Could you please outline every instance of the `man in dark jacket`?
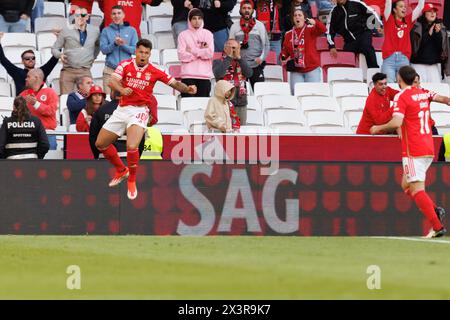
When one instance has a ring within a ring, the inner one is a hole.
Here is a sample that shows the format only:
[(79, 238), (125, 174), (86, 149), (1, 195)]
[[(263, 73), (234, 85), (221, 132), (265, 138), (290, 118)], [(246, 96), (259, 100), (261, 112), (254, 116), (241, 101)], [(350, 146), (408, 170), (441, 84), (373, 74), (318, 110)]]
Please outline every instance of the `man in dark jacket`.
[(187, 23), (189, 10), (193, 9), (193, 6), (190, 0), (171, 0), (173, 8), (173, 14), (171, 22), (173, 35), (176, 46), (178, 48), (178, 35), (183, 31), (187, 29), (188, 27)]
[(26, 101), (23, 97), (15, 97), (13, 109), (11, 116), (4, 119), (0, 131), (0, 159), (43, 159), (49, 148), (49, 141), (44, 127), (39, 118), (31, 115)]
[(223, 52), (225, 42), (228, 40), (229, 32), (229, 28), (231, 25), (231, 20), (229, 13), (233, 9), (237, 2), (237, 0), (191, 0), (193, 7), (201, 9), (204, 15), (204, 28), (212, 32), (214, 36), (214, 46), (215, 52)]
[[(34, 69), (36, 62), (36, 58), (35, 54), (33, 50), (26, 50), (21, 54), (22, 62), (25, 68), (20, 68), (15, 65), (5, 56), (3, 48), (0, 43), (0, 62), (12, 78), (15, 84), (16, 91), (16, 95), (18, 95), (24, 90), (25, 86), (25, 80), (27, 76), (29, 70)], [(40, 67), (44, 74), (44, 82), (47, 77), (52, 71), (58, 62), (58, 59), (52, 56), (45, 64)], [(3, 33), (0, 33), (0, 41), (3, 36)]]
[(331, 57), (337, 57), (337, 52), (335, 47), (334, 38), (337, 33), (345, 39), (344, 50), (356, 53), (361, 53), (365, 56), (368, 68), (378, 68), (374, 47), (372, 45), (372, 31), (381, 27), (382, 23), (380, 18), (374, 10), (363, 2), (352, 0), (337, 0), (337, 4), (330, 13), (328, 17), (327, 30), (327, 36)]
[(26, 32), (26, 28), (28, 24), (29, 19), (31, 15), (35, 0), (0, 0), (0, 32)]
[[(89, 141), (91, 150), (95, 159), (97, 159), (101, 156), (103, 158), (103, 156), (96, 147), (95, 144), (98, 135), (104, 123), (106, 122), (116, 109), (118, 105), (120, 96), (117, 91), (111, 90), (111, 101), (103, 105), (93, 114), (92, 119), (90, 124), (89, 137)], [(126, 135), (118, 139), (114, 144), (117, 150), (120, 157), (127, 157), (126, 139)], [(145, 139), (142, 139), (139, 148), (139, 153), (141, 156), (144, 149)]]
[(236, 40), (230, 39), (225, 43), (223, 59), (214, 60), (213, 65), (213, 69), (214, 75), (217, 81), (224, 80), (231, 82), (236, 87), (235, 94), (232, 100), (239, 118), (241, 125), (245, 125), (247, 116), (247, 99), (246, 80), (253, 75), (253, 70), (244, 59), (241, 58), (240, 49), (240, 45)]

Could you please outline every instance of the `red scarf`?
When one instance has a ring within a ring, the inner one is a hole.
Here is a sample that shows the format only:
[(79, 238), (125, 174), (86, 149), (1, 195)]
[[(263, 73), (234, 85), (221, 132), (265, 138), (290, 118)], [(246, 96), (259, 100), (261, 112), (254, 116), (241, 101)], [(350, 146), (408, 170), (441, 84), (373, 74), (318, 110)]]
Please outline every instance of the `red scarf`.
[(307, 26), (306, 25), (301, 29), (297, 29), (294, 27), (292, 31), (292, 46), (294, 54), (294, 57), (295, 67), (300, 68), (305, 68), (305, 31)]
[(256, 20), (252, 17), (249, 21), (246, 21), (242, 16), (240, 20), (240, 25), (242, 30), (244, 33), (244, 38), (242, 44), (245, 45), (248, 43), (249, 38), (249, 34), (255, 25), (256, 24)]
[(274, 0), (267, 1), (263, 1), (261, 5), (259, 3), (256, 7), (256, 15), (259, 21), (261, 21), (265, 26), (268, 33), (280, 33), (279, 18), (279, 9), (277, 4), (274, 4)]
[[(230, 66), (229, 66), (223, 79), (233, 84), (234, 86), (239, 88), (239, 96), (241, 96), (247, 94), (245, 83), (247, 79), (243, 76), (241, 68), (239, 64), (236, 60), (232, 59)], [(224, 52), (223, 57), (224, 58), (228, 57), (227, 56)]]
[(230, 111), (230, 116), (232, 125), (232, 129), (240, 129), (241, 126), (239, 117), (238, 116), (235, 110), (233, 103), (230, 101), (228, 101), (228, 103)]

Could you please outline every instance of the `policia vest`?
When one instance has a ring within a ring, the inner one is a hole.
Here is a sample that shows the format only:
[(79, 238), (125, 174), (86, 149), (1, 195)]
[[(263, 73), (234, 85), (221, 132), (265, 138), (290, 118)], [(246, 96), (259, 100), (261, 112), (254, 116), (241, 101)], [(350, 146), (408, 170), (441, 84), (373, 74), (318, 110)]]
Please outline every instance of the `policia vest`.
[(450, 162), (450, 133), (446, 133), (443, 137), (444, 150), (444, 154), (445, 160), (446, 162)]
[(27, 120), (20, 123), (14, 115), (5, 119), (0, 130), (0, 158), (13, 159), (43, 159), (49, 148), (49, 142), (44, 128), (40, 120), (36, 117), (32, 116)]
[(163, 140), (161, 132), (156, 128), (152, 127), (148, 127), (145, 136), (144, 150), (141, 156), (140, 160), (162, 160), (163, 144)]

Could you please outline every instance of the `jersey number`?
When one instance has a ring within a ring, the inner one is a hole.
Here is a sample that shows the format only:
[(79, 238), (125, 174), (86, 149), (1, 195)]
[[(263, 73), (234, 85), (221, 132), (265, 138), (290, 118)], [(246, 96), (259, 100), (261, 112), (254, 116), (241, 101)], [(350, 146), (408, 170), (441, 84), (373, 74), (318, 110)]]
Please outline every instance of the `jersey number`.
[(418, 114), (420, 121), (420, 133), (423, 134), (429, 134), (430, 132), (430, 128), (428, 124), (429, 117), (430, 113), (429, 111), (420, 111)]

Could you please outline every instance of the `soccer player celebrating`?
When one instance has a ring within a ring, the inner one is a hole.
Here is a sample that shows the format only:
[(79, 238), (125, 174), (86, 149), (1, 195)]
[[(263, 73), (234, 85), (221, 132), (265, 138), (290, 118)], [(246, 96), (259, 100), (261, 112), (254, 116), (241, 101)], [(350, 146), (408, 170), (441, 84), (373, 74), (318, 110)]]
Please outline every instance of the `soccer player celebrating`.
[[(442, 223), (445, 213), (443, 209), (437, 207), (425, 191), (425, 184), (426, 172), (433, 160), (434, 154), (434, 147), (430, 122), (430, 102), (429, 95), (422, 90), (413, 86), (416, 75), (415, 69), (409, 66), (405, 66), (399, 69), (397, 80), (402, 90), (394, 99), (393, 116), (389, 122), (383, 125), (378, 125), (372, 126), (370, 130), (371, 134), (376, 134), (381, 131), (386, 131), (401, 128), (399, 133), (402, 143), (402, 160), (404, 173), (402, 183), (402, 187), (407, 195), (412, 197), (417, 206), (431, 223), (433, 227), (425, 238), (433, 238), (442, 236), (447, 232)], [(450, 106), (450, 99), (446, 97), (445, 102)]]
[[(148, 39), (142, 39), (136, 43), (135, 58), (122, 61), (112, 75), (109, 85), (113, 90), (120, 92), (121, 97), (119, 102), (119, 106), (100, 130), (96, 143), (97, 149), (116, 167), (116, 174), (109, 184), (110, 188), (116, 186), (128, 177), (128, 197), (131, 201), (137, 197), (136, 174), (139, 158), (138, 147), (144, 135), (148, 123), (154, 124), (157, 120), (156, 100), (153, 95), (153, 88), (156, 82), (160, 81), (183, 93), (195, 94), (197, 90), (196, 85), (188, 86), (178, 81), (163, 71), (154, 67), (149, 61), (152, 45)], [(126, 132), (127, 138), (127, 158), (128, 168), (122, 162), (113, 143)]]

